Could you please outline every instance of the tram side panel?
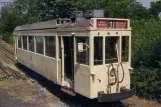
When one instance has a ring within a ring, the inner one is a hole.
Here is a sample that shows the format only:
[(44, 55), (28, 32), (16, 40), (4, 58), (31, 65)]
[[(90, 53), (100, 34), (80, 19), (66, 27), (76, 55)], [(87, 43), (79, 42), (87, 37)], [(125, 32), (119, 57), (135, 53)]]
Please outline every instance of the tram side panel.
[(90, 90), (91, 94), (91, 98), (97, 98), (98, 96), (98, 92), (102, 91), (106, 92), (106, 90), (108, 86), (107, 87), (108, 79), (107, 70), (108, 70), (106, 66), (104, 65), (101, 65), (97, 66), (93, 66), (92, 68), (92, 72), (95, 72), (95, 75), (91, 76), (92, 80), (91, 78), (91, 92)]
[(28, 52), (24, 50), (20, 49), (17, 49), (17, 55), (16, 53), (17, 59), (17, 61), (22, 64), (28, 67), (31, 67), (32, 65), (32, 61), (31, 63), (32, 59), (31, 61), (32, 57), (30, 54), (27, 54)]
[(52, 82), (57, 83), (57, 65), (56, 67), (57, 62), (56, 59), (47, 57), (44, 57), (44, 61), (45, 65), (44, 63), (45, 68), (44, 66), (45, 70), (45, 73), (47, 73), (47, 78), (48, 76), (49, 80), (54, 81)]
[(56, 69), (57, 71), (56, 66), (56, 59), (51, 58), (41, 55), (26, 51), (26, 50), (17, 49), (17, 61), (22, 64), (36, 72), (41, 75), (54, 82), (55, 84), (57, 81), (57, 74)]
[(75, 83), (74, 88), (75, 92), (76, 92), (86, 97), (90, 98), (91, 94), (90, 96), (90, 87), (91, 89), (90, 84), (90, 67), (85, 65), (77, 64), (75, 66), (75, 74), (74, 78), (75, 82), (74, 85)]
[(57, 83), (58, 85), (62, 85), (62, 70), (61, 66), (62, 68), (61, 61), (62, 60), (58, 60), (58, 67), (57, 65), (58, 69), (58, 74)]

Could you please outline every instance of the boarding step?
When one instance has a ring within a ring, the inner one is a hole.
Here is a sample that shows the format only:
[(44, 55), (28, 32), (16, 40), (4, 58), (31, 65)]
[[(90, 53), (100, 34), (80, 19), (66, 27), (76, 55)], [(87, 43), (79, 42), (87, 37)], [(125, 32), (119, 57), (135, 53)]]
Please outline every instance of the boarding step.
[(63, 91), (65, 93), (69, 94), (71, 96), (76, 96), (76, 93), (71, 89), (65, 86), (63, 87), (61, 87), (61, 91)]

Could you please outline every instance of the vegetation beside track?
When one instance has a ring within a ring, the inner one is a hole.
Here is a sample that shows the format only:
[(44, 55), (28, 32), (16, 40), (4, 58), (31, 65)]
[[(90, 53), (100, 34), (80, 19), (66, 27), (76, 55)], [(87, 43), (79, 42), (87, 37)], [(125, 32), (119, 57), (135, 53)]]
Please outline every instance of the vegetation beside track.
[(149, 98), (151, 98), (160, 99), (161, 97), (161, 22), (160, 20), (152, 19), (148, 19), (150, 20), (142, 21), (133, 21), (132, 24), (133, 31), (132, 32), (132, 64), (134, 68), (132, 76), (132, 85), (136, 87), (136, 89), (137, 95), (142, 96)]

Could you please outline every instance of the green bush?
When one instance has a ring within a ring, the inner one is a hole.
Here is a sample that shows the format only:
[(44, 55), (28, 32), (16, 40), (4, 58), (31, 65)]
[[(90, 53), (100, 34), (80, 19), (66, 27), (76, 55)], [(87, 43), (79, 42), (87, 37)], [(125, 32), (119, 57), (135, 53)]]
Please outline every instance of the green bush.
[(150, 20), (138, 21), (132, 21), (132, 29), (133, 27), (132, 34), (132, 64), (134, 69), (132, 75), (132, 80), (131, 78), (132, 84), (132, 86), (136, 87), (136, 94), (143, 97), (151, 98), (156, 99), (160, 99), (161, 91), (161, 48), (161, 21), (154, 19), (148, 19)]
[(132, 64), (134, 68), (138, 68), (142, 65), (149, 67), (156, 67), (158, 64), (157, 60), (158, 61), (161, 59), (159, 58), (158, 60), (158, 55), (157, 49), (159, 49), (161, 45), (160, 46), (161, 36), (161, 21), (153, 19), (149, 19), (151, 20), (141, 21), (133, 21), (132, 24), (132, 56)]
[(138, 69), (134, 69), (132, 76), (132, 85), (136, 87), (136, 91), (137, 95), (142, 97), (143, 96), (147, 98), (160, 99), (161, 97), (161, 81), (160, 76), (161, 78), (161, 72), (160, 74), (161, 69), (158, 69), (141, 67)]
[(3, 40), (12, 45), (13, 43), (13, 37), (11, 33), (6, 32), (6, 33), (1, 34), (3, 35)]

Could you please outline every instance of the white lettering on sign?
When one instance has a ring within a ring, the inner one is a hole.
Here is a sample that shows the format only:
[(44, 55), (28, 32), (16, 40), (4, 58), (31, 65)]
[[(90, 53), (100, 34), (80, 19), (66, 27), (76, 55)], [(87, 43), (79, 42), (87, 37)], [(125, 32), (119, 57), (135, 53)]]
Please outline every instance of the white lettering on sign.
[(121, 28), (126, 29), (127, 27), (127, 22), (125, 21), (123, 22), (115, 22), (115, 29)]
[(107, 28), (108, 26), (108, 21), (106, 20), (97, 20), (97, 28)]

